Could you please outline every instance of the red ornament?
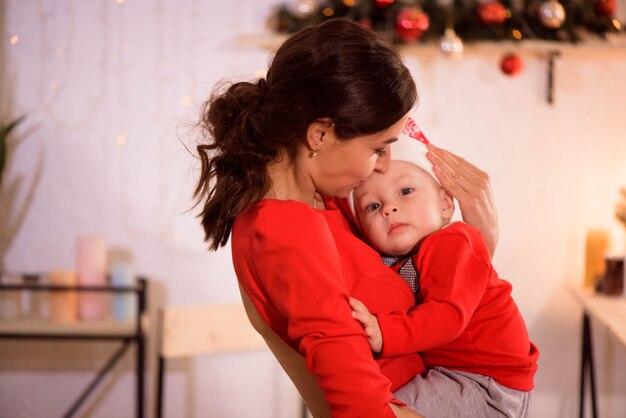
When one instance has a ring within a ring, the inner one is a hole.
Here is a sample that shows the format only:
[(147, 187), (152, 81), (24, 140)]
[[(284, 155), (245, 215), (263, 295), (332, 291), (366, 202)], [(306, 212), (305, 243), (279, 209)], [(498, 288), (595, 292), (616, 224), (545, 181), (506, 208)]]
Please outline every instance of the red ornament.
[(605, 17), (612, 18), (614, 15), (617, 8), (616, 1), (614, 0), (597, 0), (595, 4), (595, 9), (597, 14)]
[(378, 7), (383, 9), (388, 7), (393, 4), (395, 0), (375, 0), (375, 2)]
[(396, 33), (399, 38), (406, 42), (413, 42), (419, 39), (429, 27), (429, 19), (427, 14), (421, 9), (417, 7), (404, 7), (398, 14), (396, 18)]
[(496, 25), (502, 25), (506, 19), (510, 17), (510, 12), (500, 3), (496, 1), (492, 1), (480, 4), (477, 9), (477, 12), (480, 20), (483, 24), (487, 26)]
[(500, 66), (503, 73), (510, 76), (514, 76), (520, 73), (523, 69), (523, 62), (521, 58), (517, 55), (513, 53), (508, 53), (510, 54), (505, 55), (502, 60)]

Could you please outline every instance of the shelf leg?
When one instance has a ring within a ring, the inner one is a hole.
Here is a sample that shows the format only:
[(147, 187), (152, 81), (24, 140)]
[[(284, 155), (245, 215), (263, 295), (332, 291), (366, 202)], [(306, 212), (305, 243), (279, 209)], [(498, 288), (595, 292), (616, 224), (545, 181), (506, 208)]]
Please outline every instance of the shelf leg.
[(591, 327), (590, 319), (587, 313), (585, 311), (583, 318), (582, 356), (580, 380), (580, 394), (579, 417), (583, 418), (584, 416), (586, 389), (586, 384), (587, 370), (589, 378), (591, 393), (592, 418), (598, 418), (598, 413), (596, 391), (596, 384), (594, 364), (592, 344)]
[(110, 371), (121, 358), (128, 348), (130, 344), (131, 339), (129, 338), (124, 340), (122, 344), (109, 360), (85, 389), (74, 403), (64, 415), (64, 418), (69, 418), (73, 416), (106, 374)]
[(145, 339), (142, 321), (144, 315), (146, 311), (146, 294), (147, 282), (143, 280), (139, 282), (139, 286), (137, 310), (137, 322), (136, 327), (137, 331), (135, 336), (136, 344), (136, 418), (144, 418), (145, 414), (144, 408), (145, 400), (145, 352)]

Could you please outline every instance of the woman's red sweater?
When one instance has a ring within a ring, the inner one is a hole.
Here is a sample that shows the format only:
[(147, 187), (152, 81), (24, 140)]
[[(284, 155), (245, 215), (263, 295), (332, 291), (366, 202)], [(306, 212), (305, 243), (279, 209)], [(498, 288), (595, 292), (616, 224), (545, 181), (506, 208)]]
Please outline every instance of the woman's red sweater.
[(302, 203), (267, 199), (252, 205), (235, 219), (232, 230), (232, 254), (234, 266), (239, 282), (250, 297), (260, 315), (283, 340), (304, 355), (308, 369), (317, 377), (319, 386), (324, 392), (334, 417), (350, 417), (395, 418), (388, 403), (392, 401), (392, 392), (416, 375), (424, 371), (423, 361), (418, 353), (405, 354), (389, 358), (374, 360), (362, 326), (353, 318), (348, 299), (351, 295), (366, 304), (372, 313), (407, 312), (414, 304), (414, 297), (406, 282), (381, 262), (379, 254), (357, 237), (341, 211), (336, 208), (325, 210), (315, 210)]

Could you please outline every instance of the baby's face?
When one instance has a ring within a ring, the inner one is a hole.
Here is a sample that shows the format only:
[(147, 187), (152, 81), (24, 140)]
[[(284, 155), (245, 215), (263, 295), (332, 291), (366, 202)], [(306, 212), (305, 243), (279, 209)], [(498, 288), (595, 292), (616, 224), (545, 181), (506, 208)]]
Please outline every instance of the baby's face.
[(386, 255), (401, 256), (412, 252), (422, 238), (439, 229), (449, 221), (454, 210), (453, 201), (428, 173), (414, 165), (406, 162), (392, 161), (386, 173), (374, 173), (365, 183), (354, 189), (355, 210), (363, 231), (373, 246)]

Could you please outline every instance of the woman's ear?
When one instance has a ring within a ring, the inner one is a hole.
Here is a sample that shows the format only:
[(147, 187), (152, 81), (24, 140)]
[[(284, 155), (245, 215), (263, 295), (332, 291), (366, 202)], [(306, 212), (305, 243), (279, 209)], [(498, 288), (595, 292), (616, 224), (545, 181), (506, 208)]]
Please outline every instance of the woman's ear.
[(451, 196), (442, 188), (441, 188), (439, 192), (440, 193), (440, 197), (442, 212), (442, 218), (448, 222), (450, 222), (455, 210), (454, 202)]
[(307, 131), (307, 144), (310, 152), (315, 153), (319, 151), (322, 146), (326, 143), (328, 136), (330, 132), (333, 128), (333, 124), (332, 119), (325, 117), (327, 118), (321, 118), (317, 120), (309, 125)]

